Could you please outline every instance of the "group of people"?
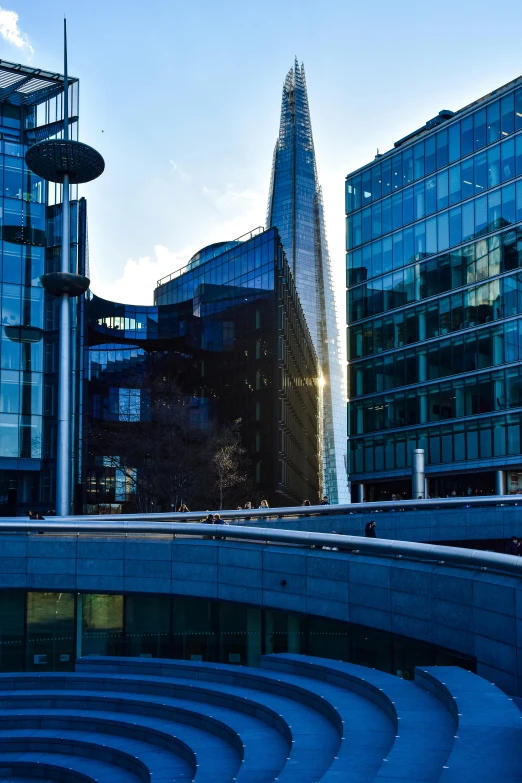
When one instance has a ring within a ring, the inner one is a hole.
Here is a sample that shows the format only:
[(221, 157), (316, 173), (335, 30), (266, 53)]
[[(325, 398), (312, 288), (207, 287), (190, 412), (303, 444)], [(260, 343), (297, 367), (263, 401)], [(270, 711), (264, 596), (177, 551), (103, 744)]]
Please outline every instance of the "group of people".
[[(28, 510), (28, 516), (31, 521), (42, 521), (46, 519), (41, 512), (36, 512), (32, 510)], [(46, 516), (55, 516), (57, 510), (51, 509), (46, 512)]]
[[(321, 500), (320, 500), (318, 505), (329, 505), (329, 501), (328, 496), (324, 495)], [(306, 499), (305, 498), (302, 505), (305, 506), (310, 506), (312, 505), (310, 501), (311, 500)]]
[[(219, 514), (210, 514), (202, 521), (208, 524), (229, 524), (222, 520)], [(251, 501), (247, 501), (244, 506), (238, 505), (236, 508), (237, 511), (249, 510), (253, 510), (254, 506)], [(268, 501), (266, 499), (262, 499), (258, 508), (261, 510), (265, 510), (270, 508)], [(177, 509), (177, 513), (188, 513), (189, 509), (186, 504), (182, 504)], [(324, 495), (318, 505), (329, 505), (329, 501), (328, 496)], [(311, 506), (311, 501), (307, 499), (303, 501), (303, 506)]]
[[(244, 506), (238, 505), (235, 510), (250, 510), (254, 508), (254, 507), (252, 503), (253, 502), (247, 501)], [(270, 508), (270, 507), (267, 500), (264, 499), (260, 501), (259, 509), (266, 509)]]
[(228, 525), (229, 523), (221, 518), (220, 514), (214, 514), (209, 513), (206, 518), (202, 520), (202, 524), (211, 524), (224, 525)]
[[(222, 520), (219, 514), (213, 514), (215, 515), (209, 513), (207, 517), (203, 521), (208, 524), (229, 524)], [(249, 501), (243, 506), (238, 505), (235, 510), (249, 510), (253, 509), (253, 504)], [(182, 504), (177, 510), (178, 513), (189, 513), (189, 509), (186, 504)], [(269, 507), (268, 501), (263, 499), (259, 505), (259, 509), (268, 509)]]
[[(230, 523), (222, 518), (219, 513), (214, 514), (210, 513), (200, 521), (204, 524), (227, 525)], [(237, 506), (237, 510), (250, 510), (253, 508), (252, 504), (249, 500), (244, 506)], [(262, 499), (258, 509), (267, 509), (270, 507), (266, 499)], [(184, 504), (178, 508), (178, 513), (187, 513), (190, 509)]]

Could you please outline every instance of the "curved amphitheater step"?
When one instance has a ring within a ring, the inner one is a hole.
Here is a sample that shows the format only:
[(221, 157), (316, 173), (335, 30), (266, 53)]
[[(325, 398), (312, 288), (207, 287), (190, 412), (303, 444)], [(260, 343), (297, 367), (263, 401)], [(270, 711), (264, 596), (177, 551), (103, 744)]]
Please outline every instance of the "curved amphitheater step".
[[(0, 772), (0, 783), (48, 783), (53, 779), (49, 777), (45, 778), (41, 777), (42, 771), (38, 772), (35, 769), (35, 777), (21, 777), (18, 775), (18, 771), (16, 767), (10, 766), (11, 767), (6, 767), (4, 772)], [(24, 772), (28, 772), (30, 771), (27, 767)], [(86, 781), (90, 779), (85, 778)], [(72, 783), (72, 777), (70, 782)]]
[(511, 783), (522, 780), (522, 716), (514, 702), (492, 684), (464, 670), (450, 667), (418, 667), (414, 683), (381, 672), (342, 662), (289, 654), (264, 656), (261, 669), (187, 661), (91, 657), (79, 660), (75, 674), (0, 674), (0, 783), (59, 781), (63, 783), (189, 783), (270, 783), (453, 783)]
[[(329, 703), (334, 712), (323, 710), (333, 726), (341, 727), (339, 747), (323, 774), (314, 769), (312, 779), (327, 783), (340, 780), (364, 783), (371, 781), (448, 781), (449, 759), (455, 755), (455, 719), (447, 704), (419, 683), (405, 681), (382, 672), (346, 663), (288, 654), (264, 656), (262, 671), (241, 667), (180, 661), (113, 659), (86, 659), (78, 665), (102, 672), (107, 667), (114, 673), (148, 677), (161, 675), (168, 680), (175, 677), (186, 682), (195, 677), (201, 682), (226, 684), (229, 691), (241, 687), (270, 693), (281, 692), (289, 695), (302, 704), (317, 695), (325, 707)], [(474, 683), (484, 699), (494, 686), (478, 677), (458, 668), (448, 668), (458, 682)], [(514, 721), (519, 732), (520, 713), (511, 700), (496, 688), (497, 709), (510, 711), (511, 718), (505, 716), (508, 726)], [(300, 781), (298, 756), (294, 745), (287, 763), (278, 780)], [(491, 759), (485, 768), (504, 769), (501, 778), (511, 781), (509, 763), (505, 764), (497, 752), (494, 765)], [(382, 721), (375, 724), (375, 711), (367, 712), (368, 703), (376, 707)], [(487, 725), (494, 726), (497, 716), (489, 712), (484, 720)], [(518, 741), (512, 752), (516, 756), (519, 769), (522, 758)], [(472, 748), (467, 751), (480, 757), (483, 749)], [(466, 780), (466, 771), (459, 770), (459, 783)]]
[(456, 667), (416, 667), (415, 682), (437, 697), (452, 716), (456, 725), (455, 738), (446, 766), (440, 778), (441, 783), (460, 783), (464, 780), (471, 780), (475, 783), (489, 783), (494, 780), (503, 783), (514, 783), (522, 780), (522, 715), (513, 700), (492, 683)]
[(0, 783), (48, 783), (51, 781), (56, 781), (56, 783), (95, 783), (94, 779), (83, 773), (78, 772), (71, 769), (67, 770), (62, 767), (47, 763), (35, 761), (14, 761), (0, 764)]
[[(198, 765), (195, 781), (233, 780), (272, 781), (286, 762), (290, 745), (290, 731), (279, 713), (243, 696), (239, 699), (222, 689), (213, 691), (189, 682), (178, 683), (148, 678), (124, 677), (101, 675), (56, 675), (50, 674), (0, 675), (0, 705), (9, 711), (15, 721), (24, 709), (25, 714), (32, 712), (36, 721), (41, 714), (104, 717), (109, 720), (130, 720), (125, 716), (130, 713), (133, 721), (146, 732), (154, 724), (170, 721), (172, 733), (195, 750)], [(271, 764), (267, 764), (266, 747), (271, 748)], [(168, 726), (163, 725), (163, 730), (168, 731)]]
[[(227, 742), (212, 734), (187, 725), (181, 726), (172, 721), (142, 715), (138, 707), (137, 713), (130, 715), (116, 711), (93, 710), (85, 697), (83, 703), (83, 714), (78, 714), (81, 704), (76, 709), (47, 709), (42, 705), (38, 710), (24, 709), (5, 710), (0, 716), (0, 743), (5, 736), (35, 736), (52, 730), (68, 743), (76, 737), (84, 737), (93, 742), (102, 742), (109, 747), (129, 748), (142, 759), (148, 754), (156, 754), (148, 768), (153, 772), (162, 758), (176, 773), (176, 779), (192, 780), (198, 772), (197, 780), (210, 779), (218, 772), (226, 778), (232, 777), (241, 763), (240, 754), (228, 746)], [(21, 706), (28, 701), (24, 693), (17, 703)], [(222, 724), (219, 728), (226, 733), (226, 726)], [(178, 764), (178, 755), (184, 763)]]
[[(348, 693), (357, 694), (364, 702), (373, 704), (392, 722), (394, 729), (392, 742), (378, 761), (375, 771), (375, 781), (403, 779), (408, 780), (438, 781), (451, 749), (454, 733), (454, 726), (451, 716), (440, 702), (429, 693), (409, 682), (383, 672), (353, 664), (291, 654), (264, 656), (262, 666), (285, 674), (285, 679), (297, 675), (313, 678), (321, 685), (325, 682), (333, 683)], [(346, 759), (346, 764), (349, 769), (350, 758), (364, 757), (363, 750), (359, 745), (358, 735), (363, 724), (366, 737), (365, 745), (374, 746), (374, 725), (365, 713), (361, 713), (356, 703), (348, 700), (348, 709), (344, 715), (345, 729), (342, 747), (337, 756)], [(335, 764), (323, 779), (324, 783), (334, 780)]]
[[(76, 740), (70, 743), (64, 742), (57, 738), (52, 741), (50, 737), (41, 737), (34, 740), (31, 736), (21, 738), (13, 738), (9, 743), (11, 750), (0, 750), (0, 764), (7, 765), (11, 762), (28, 762), (35, 766), (49, 764), (62, 770), (62, 777), (67, 780), (69, 772), (86, 774), (88, 778), (99, 783), (143, 783), (147, 780), (145, 764), (128, 753), (126, 759), (116, 751), (103, 748), (99, 745), (92, 746), (88, 743), (80, 742)], [(172, 781), (172, 776), (159, 778), (164, 783), (168, 780)]]
[[(110, 671), (121, 676), (164, 677), (167, 683), (175, 679), (187, 683), (194, 682), (208, 689), (223, 689), (239, 698), (247, 697), (277, 709), (291, 727), (292, 747), (283, 770), (278, 773), (277, 781), (294, 781), (316, 783), (331, 768), (343, 773), (354, 772), (355, 759), (348, 760), (339, 756), (343, 727), (342, 712), (347, 695), (344, 690), (326, 683), (322, 686), (312, 680), (296, 677), (287, 679), (267, 671), (237, 666), (166, 660), (146, 661), (123, 659), (102, 661), (98, 658), (78, 661), (78, 670)], [(366, 771), (378, 769), (384, 754), (393, 742), (394, 732), (390, 719), (375, 706), (350, 693), (348, 699), (358, 702), (359, 709), (370, 713), (375, 727), (374, 746), (371, 750), (368, 746), (364, 765)], [(366, 742), (362, 727), (358, 737), (360, 745)], [(363, 764), (362, 755), (358, 763)]]
[[(23, 675), (17, 689), (0, 700), (13, 709), (18, 709), (24, 701), (44, 710), (52, 706), (63, 706), (72, 699), (71, 707), (79, 710), (88, 705), (108, 704), (117, 709), (139, 694), (143, 700), (142, 709), (148, 709), (147, 703), (175, 708), (178, 714), (181, 710), (190, 711), (197, 717), (201, 714), (219, 718), (236, 728), (245, 747), (245, 760), (236, 780), (273, 780), (277, 776), (284, 781), (291, 773), (303, 783), (317, 780), (328, 767), (340, 742), (340, 732), (322, 713), (326, 711), (336, 715), (332, 708), (312, 693), (305, 692), (304, 699), (315, 703), (315, 709), (289, 696), (204, 680), (164, 678), (100, 673), (80, 673), (68, 675)], [(278, 766), (267, 765), (266, 744), (260, 741), (259, 729), (268, 727), (276, 728), (276, 737), (272, 736), (270, 760)], [(20, 690), (21, 684), (25, 679), (26, 693)], [(256, 720), (244, 722), (247, 716)], [(288, 690), (286, 687), (273, 690)]]
[[(60, 754), (74, 753), (80, 755), (83, 750), (83, 758), (90, 760), (99, 756), (99, 760), (121, 766), (139, 779), (147, 778), (147, 773), (153, 775), (154, 781), (170, 781), (173, 775), (177, 781), (191, 781), (196, 771), (195, 757), (188, 746), (176, 748), (174, 742), (169, 749), (137, 738), (138, 732), (130, 725), (119, 726), (120, 730), (117, 734), (107, 729), (116, 728), (79, 718), (75, 721), (68, 718), (53, 716), (43, 716), (38, 720), (32, 715), (21, 715), (11, 721), (12, 728), (0, 731), (0, 758), (4, 758), (5, 752), (10, 753), (18, 742), (22, 751), (32, 751), (41, 749), (47, 753)], [(40, 727), (36, 728), (38, 722)]]

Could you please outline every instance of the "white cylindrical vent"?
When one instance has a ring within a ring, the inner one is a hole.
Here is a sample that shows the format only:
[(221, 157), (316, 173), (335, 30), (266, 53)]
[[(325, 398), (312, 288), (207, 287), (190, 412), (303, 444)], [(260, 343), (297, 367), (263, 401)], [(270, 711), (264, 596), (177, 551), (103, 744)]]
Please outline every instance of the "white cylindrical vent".
[(412, 500), (425, 499), (426, 495), (425, 478), (425, 456), (424, 449), (414, 449), (413, 452), (412, 475)]

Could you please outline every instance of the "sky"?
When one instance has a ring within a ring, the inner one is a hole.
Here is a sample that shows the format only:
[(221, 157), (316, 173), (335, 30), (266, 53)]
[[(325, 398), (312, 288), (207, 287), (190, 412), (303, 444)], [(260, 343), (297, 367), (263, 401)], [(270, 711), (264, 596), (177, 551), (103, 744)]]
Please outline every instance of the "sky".
[(80, 78), (80, 139), (98, 149), (107, 165), (102, 177), (79, 190), (87, 198), (91, 289), (96, 295), (122, 302), (151, 304), (156, 280), (185, 265), (197, 250), (213, 242), (235, 238), (265, 223), (272, 154), (278, 131), (282, 84), (295, 56), (305, 64), (318, 171), (324, 195), (327, 229), (341, 320), (344, 312), (345, 275), (344, 182), (347, 174), (372, 159), (444, 109), (458, 109), (522, 74), (520, 35), (522, 12), (521, 0), (506, 0), (498, 7), (482, 0), (439, 0), (431, 4), (410, 0), (356, 2), (333, 0), (220, 0), (149, 0), (146, 4), (132, 0), (91, 0), (87, 3), (27, 0), (6, 0), (0, 7), (0, 58), (53, 71), (62, 71), (62, 18), (67, 11), (70, 74)]

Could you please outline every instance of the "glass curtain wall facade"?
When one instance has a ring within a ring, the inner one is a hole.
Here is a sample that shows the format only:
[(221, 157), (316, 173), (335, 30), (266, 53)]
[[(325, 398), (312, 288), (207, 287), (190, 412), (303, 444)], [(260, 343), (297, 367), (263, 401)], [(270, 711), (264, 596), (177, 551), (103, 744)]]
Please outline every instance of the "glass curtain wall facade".
[(384, 631), (314, 616), (264, 609), (244, 604), (180, 596), (59, 593), (0, 589), (0, 672), (19, 671), (73, 671), (76, 658), (82, 655), (157, 657), (259, 666), (263, 654), (290, 652), (349, 661), (413, 679), (415, 665), (457, 665), (475, 671), (475, 662), (444, 649)]
[(350, 468), (354, 482), (365, 485), (364, 497), (377, 500), (390, 496), (411, 473), (412, 449), (425, 449), (429, 493), (445, 495), (454, 490), (459, 494), (486, 493), (522, 487), (521, 425), (522, 417), (522, 77), (456, 113), (442, 112), (424, 128), (397, 143), (394, 149), (346, 178)]
[[(257, 503), (263, 497), (273, 505), (300, 505), (305, 498), (317, 501), (319, 490), (319, 462), (317, 430), (318, 408), (317, 366), (314, 349), (276, 228), (230, 242), (212, 246), (197, 253), (186, 268), (160, 281), (154, 295), (156, 305), (149, 307), (118, 304), (93, 297), (88, 303), (89, 335), (88, 378), (89, 418), (132, 427), (134, 422), (145, 421), (149, 410), (143, 389), (131, 388), (138, 374), (145, 376), (152, 363), (163, 362), (171, 376), (187, 395), (194, 427), (203, 427), (211, 418), (223, 425), (241, 419), (242, 442), (250, 459)], [(133, 503), (129, 491), (136, 482), (126, 482), (122, 471), (114, 463), (114, 455), (95, 454), (91, 449), (87, 470), (87, 494), (84, 501), (90, 508), (104, 504)], [(112, 457), (112, 467), (107, 466), (108, 457)]]
[(296, 62), (286, 78), (283, 90), (280, 129), (274, 152), (267, 217), (267, 227), (277, 226), (281, 238), (319, 361), (322, 399), (321, 404), (320, 435), (322, 442), (322, 472), (323, 490), (332, 503), (349, 502), (346, 459), (346, 420), (345, 413), (346, 387), (342, 348), (333, 287), (331, 265), (327, 242), (322, 194), (318, 181), (304, 68)]
[[(45, 294), (40, 282), (40, 275), (58, 269), (61, 240), (61, 187), (42, 180), (27, 169), (24, 158), (27, 147), (36, 142), (60, 135), (63, 124), (63, 76), (1, 61), (0, 66), (0, 199), (1, 319), (0, 358), (0, 515), (24, 514), (30, 508), (46, 512), (54, 504), (58, 319), (55, 298)], [(78, 229), (80, 212), (85, 213), (85, 203), (80, 207), (74, 187), (71, 211), (71, 256), (75, 272), (78, 261)], [(78, 81), (71, 78), (69, 92), (71, 138), (77, 137), (78, 103)], [(74, 309), (72, 324), (77, 323)], [(76, 342), (76, 330), (71, 338)]]

